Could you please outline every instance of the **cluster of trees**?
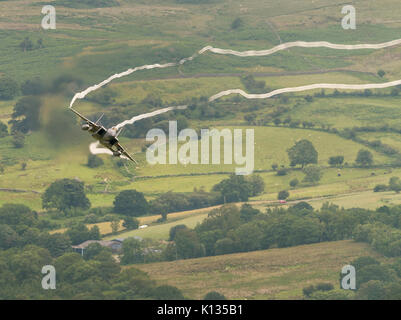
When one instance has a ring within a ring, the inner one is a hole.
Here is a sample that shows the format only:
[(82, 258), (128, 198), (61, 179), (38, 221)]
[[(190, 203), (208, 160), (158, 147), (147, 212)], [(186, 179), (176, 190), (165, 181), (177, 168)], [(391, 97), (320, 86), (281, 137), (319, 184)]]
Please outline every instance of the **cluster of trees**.
[[(0, 299), (184, 299), (183, 295), (177, 288), (169, 286), (159, 286), (143, 272), (133, 268), (122, 270), (109, 248), (102, 247), (98, 244), (91, 244), (85, 251), (83, 257), (77, 253), (73, 253), (71, 245), (80, 243), (87, 240), (100, 239), (99, 228), (93, 227), (90, 231), (83, 223), (70, 228), (64, 233), (49, 234), (48, 230), (52, 226), (44, 220), (38, 218), (38, 214), (26, 206), (17, 204), (5, 204), (0, 209)], [(55, 267), (57, 275), (57, 290), (42, 290), (41, 283), (43, 277), (42, 268), (47, 265), (51, 265)]]
[(36, 46), (33, 42), (29, 37), (25, 37), (23, 41), (19, 45), (22, 51), (26, 52), (27, 51), (31, 51), (35, 49), (40, 49), (44, 47), (43, 40), (42, 38), (37, 39), (36, 44)]
[(97, 8), (110, 7), (119, 6), (120, 5), (118, 1), (116, 0), (57, 0), (56, 3), (58, 5), (74, 8)]
[(391, 208), (383, 207), (375, 211), (357, 208), (349, 209), (344, 209), (332, 204), (325, 203), (319, 211), (314, 210), (307, 202), (301, 202), (287, 209), (281, 208), (268, 209), (265, 214), (245, 203), (240, 209), (234, 205), (226, 205), (211, 211), (207, 218), (193, 229), (180, 225), (173, 227), (170, 231), (170, 239), (172, 243), (167, 247), (164, 258), (170, 260), (181, 259), (249, 251), (280, 247), (286, 247), (328, 241), (351, 239), (368, 242), (382, 254), (393, 257), (401, 257), (401, 221), (399, 217), (401, 213), (401, 206), (396, 206)]
[[(28, 245), (22, 248), (0, 251), (0, 264), (1, 268), (0, 287), (0, 299), (92, 299), (96, 300), (107, 299), (129, 300), (136, 299), (158, 299), (162, 300), (175, 299), (184, 299), (183, 295), (177, 288), (165, 285), (159, 286), (144, 272), (134, 268), (122, 270), (113, 257), (110, 250), (95, 244), (88, 247), (87, 252), (83, 258), (80, 254), (69, 252), (57, 257), (52, 256), (48, 250), (36, 245)], [(40, 285), (43, 275), (41, 271), (44, 265), (53, 265), (57, 273), (57, 290), (43, 290)]]
[(338, 156), (331, 156), (328, 161), (328, 163), (330, 166), (337, 167), (342, 165), (344, 161), (344, 156), (340, 155)]
[(15, 204), (5, 204), (0, 209), (0, 249), (4, 250), (17, 247), (19, 248), (29, 244), (33, 244), (46, 249), (54, 256), (58, 256), (71, 250), (71, 245), (79, 244), (87, 240), (100, 240), (100, 233), (97, 226), (92, 227), (90, 230), (82, 223), (75, 225), (67, 230), (64, 234), (59, 233), (49, 234), (48, 231), (56, 226), (44, 219), (38, 219), (38, 214), (25, 205)]
[(246, 75), (248, 76), (241, 77), (241, 81), (249, 93), (260, 93), (265, 91), (266, 90), (266, 86), (265, 81), (261, 80), (255, 80), (253, 76), (251, 75)]
[(92, 93), (86, 97), (87, 100), (95, 102), (102, 105), (109, 105), (114, 103), (115, 101), (115, 97), (117, 96), (117, 92), (109, 87), (105, 87), (98, 91), (96, 91)]
[(142, 193), (135, 190), (126, 190), (119, 193), (114, 200), (114, 212), (130, 216), (141, 216), (149, 213), (165, 215), (172, 212), (189, 210), (213, 206), (219, 204), (231, 202), (246, 201), (251, 197), (261, 194), (264, 190), (265, 184), (262, 178), (258, 175), (243, 176), (233, 174), (228, 178), (223, 180), (212, 188), (212, 192), (206, 192), (203, 190), (195, 190), (190, 193), (177, 193), (171, 192), (163, 193), (153, 200), (148, 202)]
[(18, 93), (19, 91), (19, 87), (18, 83), (14, 80), (10, 78), (6, 77), (0, 77), (0, 100), (10, 100), (14, 98)]
[(389, 183), (388, 185), (384, 184), (379, 184), (374, 187), (374, 192), (382, 192), (390, 190), (394, 191), (398, 194), (401, 190), (401, 179), (398, 177), (394, 176), (389, 179)]
[[(349, 290), (335, 289), (332, 283), (320, 283), (306, 287), (302, 290), (306, 300), (397, 300), (401, 299), (401, 259), (399, 258), (390, 263), (381, 263), (373, 257), (367, 256), (362, 256), (348, 263), (355, 267), (356, 277), (356, 290)], [(343, 276), (340, 273), (340, 282)]]

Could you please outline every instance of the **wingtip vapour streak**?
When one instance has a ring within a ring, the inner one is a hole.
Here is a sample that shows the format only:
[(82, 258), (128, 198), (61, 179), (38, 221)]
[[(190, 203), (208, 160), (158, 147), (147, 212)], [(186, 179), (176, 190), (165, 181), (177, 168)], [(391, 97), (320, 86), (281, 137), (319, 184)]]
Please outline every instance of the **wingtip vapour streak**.
[(238, 51), (227, 49), (216, 48), (211, 46), (206, 46), (190, 57), (181, 59), (178, 63), (174, 62), (163, 64), (146, 65), (129, 69), (123, 72), (111, 76), (100, 83), (92, 86), (81, 92), (75, 94), (70, 103), (70, 108), (73, 106), (76, 100), (85, 98), (87, 94), (100, 88), (114, 80), (131, 74), (140, 70), (148, 70), (156, 68), (166, 68), (181, 65), (189, 61), (191, 61), (199, 55), (201, 55), (209, 51), (213, 53), (227, 55), (233, 55), (242, 57), (265, 56), (273, 54), (279, 51), (294, 47), (314, 48), (319, 47), (324, 47), (332, 49), (343, 50), (375, 49), (381, 49), (401, 44), (401, 39), (397, 39), (392, 41), (376, 44), (358, 44), (354, 45), (336, 44), (325, 41), (309, 42), (299, 41), (284, 43), (267, 50), (258, 50)]
[[(215, 48), (211, 46), (206, 46), (190, 57), (181, 59), (178, 63), (175, 62), (163, 64), (146, 65), (129, 69), (121, 73), (115, 74), (106, 79), (100, 83), (92, 86), (81, 92), (75, 94), (68, 108), (72, 108), (76, 100), (85, 98), (87, 94), (100, 88), (114, 80), (131, 74), (140, 70), (148, 70), (156, 68), (166, 68), (181, 65), (209, 51), (216, 54), (231, 55), (242, 57), (246, 57), (265, 56), (273, 54), (279, 51), (294, 47), (312, 48), (323, 47), (340, 50), (381, 49), (401, 44), (401, 39), (397, 39), (392, 41), (376, 44), (358, 44), (354, 45), (336, 44), (325, 41), (309, 42), (299, 41), (284, 43), (267, 50), (258, 50), (238, 51), (227, 49)], [(226, 90), (216, 94), (209, 98), (209, 101), (214, 101), (224, 96), (235, 93), (239, 94), (249, 99), (260, 99), (269, 98), (279, 94), (291, 92), (297, 92), (321, 88), (336, 89), (350, 89), (357, 90), (366, 89), (385, 88), (401, 84), (401, 80), (377, 84), (348, 85), (346, 84), (328, 84), (322, 83), (290, 88), (286, 88), (278, 89), (268, 93), (262, 94), (249, 94), (241, 89), (234, 89)], [(136, 116), (117, 125), (116, 128), (121, 128), (126, 125), (142, 119), (152, 117), (165, 112), (176, 109), (184, 109), (188, 106), (179, 106), (177, 107), (170, 107), (158, 110), (148, 113)], [(108, 153), (106, 149), (98, 149), (96, 143), (92, 143), (90, 147), (91, 152)]]
[(314, 84), (296, 87), (292, 87), (279, 89), (272, 91), (268, 93), (260, 94), (250, 94), (246, 92), (241, 89), (231, 89), (223, 91), (210, 97), (208, 101), (212, 102), (224, 96), (232, 94), (239, 94), (244, 97), (248, 99), (266, 99), (280, 94), (298, 92), (311, 90), (316, 89), (341, 89), (356, 90), (377, 89), (386, 88), (401, 85), (401, 80), (397, 80), (389, 82), (373, 84), (334, 84), (326, 83)]

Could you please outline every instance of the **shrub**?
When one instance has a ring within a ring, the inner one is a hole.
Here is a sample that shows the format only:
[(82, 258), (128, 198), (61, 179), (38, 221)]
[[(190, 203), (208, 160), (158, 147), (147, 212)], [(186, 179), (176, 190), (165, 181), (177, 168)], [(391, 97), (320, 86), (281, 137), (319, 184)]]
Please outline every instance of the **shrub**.
[(88, 157), (87, 166), (90, 168), (96, 168), (102, 165), (103, 165), (103, 160), (99, 157), (95, 155), (91, 154), (89, 154)]
[(292, 179), (289, 184), (292, 188), (296, 187), (299, 183), (299, 180), (295, 178), (296, 179)]
[(212, 292), (208, 292), (204, 297), (203, 300), (227, 300), (225, 296), (215, 291), (210, 291)]
[(288, 198), (290, 194), (289, 193), (287, 190), (282, 190), (284, 191), (280, 191), (278, 194), (278, 200), (284, 200)]
[(278, 170), (277, 171), (276, 175), (279, 176), (283, 176), (287, 174), (287, 170), (283, 168)]
[(373, 190), (375, 192), (383, 192), (388, 190), (388, 186), (384, 184), (379, 184), (375, 186)]

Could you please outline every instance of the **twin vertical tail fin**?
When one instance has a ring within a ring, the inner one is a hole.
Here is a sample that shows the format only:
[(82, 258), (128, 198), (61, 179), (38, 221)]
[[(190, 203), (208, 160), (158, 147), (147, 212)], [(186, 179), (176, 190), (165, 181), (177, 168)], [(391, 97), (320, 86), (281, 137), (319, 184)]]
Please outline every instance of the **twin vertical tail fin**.
[(101, 119), (103, 118), (104, 114), (104, 112), (95, 123), (96, 124), (98, 124)]

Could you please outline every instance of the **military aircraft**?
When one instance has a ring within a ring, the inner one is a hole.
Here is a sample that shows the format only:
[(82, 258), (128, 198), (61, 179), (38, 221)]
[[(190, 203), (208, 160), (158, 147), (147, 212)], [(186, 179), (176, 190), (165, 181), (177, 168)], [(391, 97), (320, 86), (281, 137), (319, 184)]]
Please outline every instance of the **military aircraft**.
[(91, 133), (92, 137), (99, 141), (100, 144), (112, 151), (114, 157), (121, 157), (122, 155), (126, 157), (137, 164), (134, 158), (130, 155), (126, 151), (120, 144), (118, 138), (123, 129), (122, 127), (119, 131), (114, 127), (107, 129), (99, 124), (99, 122), (103, 116), (103, 115), (95, 122), (93, 122), (82, 115), (78, 112), (72, 108), (68, 108), (72, 111), (82, 119), (86, 123), (82, 125), (81, 130), (87, 131)]

